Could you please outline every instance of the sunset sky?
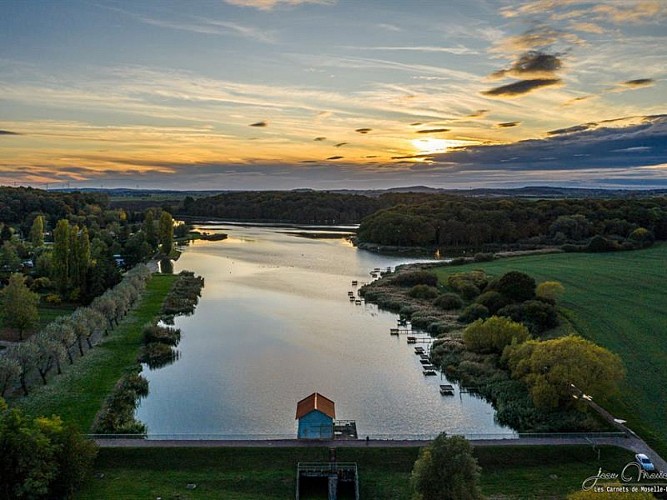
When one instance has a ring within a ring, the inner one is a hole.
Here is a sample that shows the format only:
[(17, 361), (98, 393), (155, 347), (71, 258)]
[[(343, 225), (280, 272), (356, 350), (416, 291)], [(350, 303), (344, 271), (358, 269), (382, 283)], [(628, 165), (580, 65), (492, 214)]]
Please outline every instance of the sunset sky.
[(540, 185), (624, 188), (667, 187), (667, 0), (190, 0), (2, 0), (0, 6), (0, 185), (201, 189), (381, 188), (417, 185), (455, 188)]

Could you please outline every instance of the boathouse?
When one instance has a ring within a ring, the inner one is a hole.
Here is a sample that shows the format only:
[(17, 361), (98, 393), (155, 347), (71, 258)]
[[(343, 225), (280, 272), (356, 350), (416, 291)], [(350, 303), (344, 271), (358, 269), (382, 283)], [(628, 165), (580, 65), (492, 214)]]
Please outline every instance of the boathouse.
[(300, 439), (319, 439), (328, 440), (333, 439), (334, 435), (335, 403), (331, 400), (318, 393), (313, 393), (297, 403), (296, 418), (298, 421), (298, 430), (297, 437)]

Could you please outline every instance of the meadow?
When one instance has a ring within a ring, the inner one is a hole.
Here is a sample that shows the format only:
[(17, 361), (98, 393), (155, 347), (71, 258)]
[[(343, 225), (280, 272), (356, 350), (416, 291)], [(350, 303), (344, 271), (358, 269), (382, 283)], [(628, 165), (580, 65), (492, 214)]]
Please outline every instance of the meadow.
[(616, 353), (622, 358), (627, 374), (618, 394), (600, 403), (617, 417), (627, 420), (629, 427), (639, 434), (662, 455), (667, 454), (667, 427), (664, 422), (667, 411), (667, 395), (663, 389), (664, 375), (667, 370), (667, 244), (661, 243), (644, 250), (608, 253), (569, 253), (534, 255), (499, 259), (491, 262), (438, 268), (436, 272), (443, 283), (449, 274), (481, 268), (495, 277), (513, 269), (533, 276), (538, 281), (557, 280), (565, 286), (565, 293), (559, 305), (566, 322), (559, 330), (564, 333), (573, 330)]
[[(268, 500), (294, 498), (296, 464), (301, 461), (328, 461), (328, 448), (301, 448), (101, 448), (95, 467), (96, 477), (90, 480), (76, 496), (77, 500), (116, 498), (159, 498), (252, 500), (259, 498)], [(482, 469), (481, 486), (484, 494), (493, 498), (563, 498), (569, 493), (579, 490), (584, 479), (597, 473), (599, 466), (606, 471), (619, 471), (633, 457), (629, 451), (611, 447), (600, 447), (600, 461), (596, 451), (587, 446), (538, 447), (476, 447), (474, 452)], [(411, 471), (418, 454), (418, 448), (337, 448), (338, 461), (358, 462), (360, 498), (407, 500), (411, 497), (409, 480)], [(188, 484), (196, 484), (196, 489), (187, 489)]]

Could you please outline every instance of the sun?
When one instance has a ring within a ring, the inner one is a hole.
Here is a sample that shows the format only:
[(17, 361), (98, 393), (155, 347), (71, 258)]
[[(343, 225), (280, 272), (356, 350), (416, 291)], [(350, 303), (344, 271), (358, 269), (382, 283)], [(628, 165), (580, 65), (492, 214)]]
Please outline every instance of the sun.
[(413, 146), (418, 150), (419, 154), (430, 154), (445, 153), (451, 145), (451, 141), (445, 139), (429, 138), (422, 139), (415, 139), (410, 141)]

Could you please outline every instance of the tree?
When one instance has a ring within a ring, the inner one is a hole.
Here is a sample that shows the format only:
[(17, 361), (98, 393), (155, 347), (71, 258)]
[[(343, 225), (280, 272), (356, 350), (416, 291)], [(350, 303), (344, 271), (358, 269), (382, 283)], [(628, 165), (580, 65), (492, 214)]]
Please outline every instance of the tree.
[(37, 307), (39, 300), (39, 295), (29, 290), (25, 283), (25, 276), (15, 273), (10, 276), (9, 283), (4, 289), (0, 291), (0, 303), (2, 306), (2, 317), (6, 326), (17, 329), (19, 334), (19, 339), (23, 341), (23, 333), (27, 330), (34, 328), (39, 322), (39, 315)]
[(3, 270), (7, 270), (13, 272), (18, 270), (21, 264), (21, 261), (19, 257), (15, 246), (12, 241), (5, 241), (0, 249), (0, 266)]
[(607, 397), (617, 391), (617, 384), (626, 374), (619, 357), (606, 349), (578, 336), (570, 335), (565, 337), (544, 341), (530, 340), (524, 343), (508, 347), (503, 356), (510, 370), (512, 377), (522, 380), (529, 386), (534, 405), (539, 408), (556, 408), (560, 406), (570, 406), (573, 402), (573, 386), (584, 393), (597, 398)]
[(18, 375), (19, 381), (24, 394), (26, 397), (29, 393), (28, 386), (28, 376), (35, 367), (38, 360), (36, 346), (31, 342), (20, 343), (12, 344), (7, 350), (5, 356), (16, 361), (19, 365), (20, 371)]
[(41, 215), (37, 215), (34, 220), (29, 234), (33, 247), (41, 247), (44, 243), (44, 217)]
[(70, 250), (70, 227), (69, 223), (65, 218), (58, 221), (54, 230), (54, 240), (51, 269), (52, 269), (52, 278), (62, 296), (70, 289), (69, 277), (70, 275), (69, 264), (70, 260), (69, 256)]
[(169, 212), (163, 211), (159, 220), (159, 238), (162, 254), (169, 256), (171, 253), (173, 245), (173, 218)]
[(504, 317), (494, 316), (485, 320), (479, 319), (472, 323), (464, 330), (463, 337), (466, 348), (474, 352), (489, 353), (494, 352), (501, 355), (505, 347), (514, 343), (519, 344), (526, 341), (530, 336), (529, 330), (523, 325)]
[(561, 283), (557, 281), (546, 281), (537, 285), (536, 292), (536, 296), (540, 298), (546, 299), (554, 303), (561, 298), (564, 293), (565, 289)]
[(0, 398), (0, 499), (69, 498), (82, 483), (90, 471), (97, 452), (96, 445), (87, 440), (70, 425), (63, 424), (62, 420), (58, 417), (30, 419), (17, 409), (7, 409), (6, 404)]
[(0, 398), (4, 396), (8, 389), (10, 389), (21, 373), (21, 368), (18, 362), (14, 359), (5, 355), (0, 357)]
[(415, 462), (411, 477), (411, 481), (416, 500), (471, 500), (483, 498), (478, 484), (480, 469), (472, 453), (472, 448), (466, 439), (461, 436), (448, 437), (443, 432), (427, 447), (420, 450), (419, 458)]

